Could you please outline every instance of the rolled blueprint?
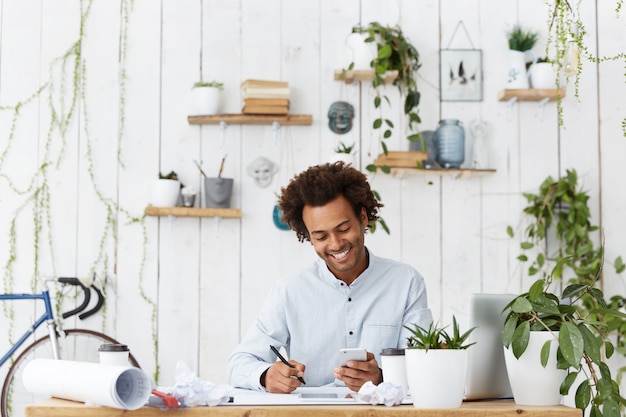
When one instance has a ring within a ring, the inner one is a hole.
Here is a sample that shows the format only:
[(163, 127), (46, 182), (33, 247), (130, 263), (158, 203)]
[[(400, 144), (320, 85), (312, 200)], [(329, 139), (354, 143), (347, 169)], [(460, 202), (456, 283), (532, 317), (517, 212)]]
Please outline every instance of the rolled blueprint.
[(128, 366), (106, 365), (97, 363), (47, 359), (35, 359), (25, 366), (23, 374), (23, 384), (30, 393), (100, 405), (129, 410), (137, 409), (146, 404), (150, 396), (151, 390), (151, 382), (148, 376), (141, 369)]

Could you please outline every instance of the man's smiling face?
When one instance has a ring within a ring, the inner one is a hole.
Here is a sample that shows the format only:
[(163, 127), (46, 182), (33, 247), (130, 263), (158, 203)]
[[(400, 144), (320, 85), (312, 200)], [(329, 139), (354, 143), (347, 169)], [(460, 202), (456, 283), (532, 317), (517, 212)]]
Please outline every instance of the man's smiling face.
[(305, 206), (302, 213), (303, 220), (306, 226), (315, 251), (326, 263), (330, 271), (338, 278), (350, 285), (367, 267), (367, 258), (364, 245), (364, 231), (368, 223), (366, 214), (363, 208), (360, 218), (356, 216), (349, 201), (342, 195), (322, 206)]

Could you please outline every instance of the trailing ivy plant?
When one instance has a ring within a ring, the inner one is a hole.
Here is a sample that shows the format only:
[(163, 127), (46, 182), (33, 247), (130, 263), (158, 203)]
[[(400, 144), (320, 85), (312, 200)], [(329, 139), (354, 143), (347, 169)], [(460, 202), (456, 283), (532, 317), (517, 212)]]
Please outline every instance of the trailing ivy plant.
[[(390, 119), (384, 117), (382, 106), (384, 100), (389, 106), (392, 103), (381, 88), (385, 85), (385, 74), (390, 71), (397, 70), (399, 75), (393, 82), (398, 88), (403, 99), (403, 110), (408, 119), (408, 127), (409, 131), (417, 126), (421, 121), (418, 111), (420, 100), (420, 93), (417, 87), (416, 78), (417, 71), (421, 65), (418, 51), (405, 36), (399, 26), (392, 27), (383, 25), (377, 22), (372, 22), (365, 26), (358, 25), (352, 28), (352, 33), (367, 34), (365, 42), (375, 44), (377, 50), (376, 57), (371, 61), (371, 66), (374, 70), (374, 77), (372, 81), (372, 85), (376, 92), (374, 99), (374, 107), (380, 110), (380, 116), (373, 121), (373, 129), (379, 131), (383, 153), (387, 156), (388, 150), (385, 140), (393, 135), (394, 124)], [(416, 141), (421, 140), (421, 136), (418, 132), (407, 136), (408, 141)], [(365, 168), (371, 172), (376, 172), (378, 166), (371, 164)], [(389, 166), (385, 166), (380, 169), (386, 173), (390, 172)], [(354, 66), (352, 62), (347, 70), (352, 70)], [(344, 77), (347, 71), (342, 71)]]
[[(98, 241), (98, 249), (91, 266), (91, 271), (102, 270), (102, 276), (107, 276), (111, 264), (117, 264), (116, 252), (114, 248), (117, 244), (118, 222), (122, 220), (129, 224), (140, 224), (144, 238), (144, 244), (141, 261), (139, 283), (141, 296), (152, 308), (152, 333), (154, 344), (155, 363), (157, 356), (156, 321), (156, 303), (143, 291), (143, 278), (147, 239), (144, 216), (134, 216), (102, 191), (94, 171), (93, 142), (89, 128), (89, 111), (86, 98), (87, 67), (82, 49), (93, 0), (79, 0), (79, 34), (63, 54), (52, 61), (49, 70), (49, 79), (26, 99), (9, 106), (0, 106), (0, 111), (12, 113), (11, 123), (7, 137), (1, 141), (6, 144), (0, 152), (0, 181), (4, 181), (18, 202), (13, 215), (9, 222), (8, 257), (3, 267), (3, 288), (5, 292), (13, 292), (15, 285), (14, 267), (18, 259), (18, 237), (26, 237), (18, 229), (18, 218), (33, 213), (33, 259), (28, 261), (33, 269), (29, 276), (31, 289), (35, 290), (42, 267), (41, 251), (47, 250), (50, 258), (48, 267), (56, 277), (56, 259), (52, 233), (54, 220), (51, 209), (53, 203), (49, 179), (54, 170), (60, 167), (66, 152), (68, 129), (82, 108), (81, 124), (86, 142), (85, 164), (93, 190), (105, 212), (104, 227)], [(26, 186), (18, 187), (15, 180), (6, 170), (6, 163), (11, 157), (12, 144), (17, 140), (17, 127), (21, 118), (21, 111), (25, 106), (32, 105), (38, 100), (48, 104), (50, 122), (38, 158), (38, 164)], [(129, 18), (133, 7), (133, 0), (122, 0), (122, 25), (118, 115), (119, 119), (117, 160), (120, 167), (124, 167), (121, 153), (125, 122), (126, 73), (127, 42)], [(11, 303), (3, 303), (3, 313), (10, 323), (7, 337), (10, 344), (14, 342), (12, 325), (15, 318)], [(64, 295), (58, 290), (55, 295), (55, 307), (59, 318)], [(106, 310), (102, 312), (102, 331), (106, 333)], [(158, 382), (158, 362), (153, 379)]]

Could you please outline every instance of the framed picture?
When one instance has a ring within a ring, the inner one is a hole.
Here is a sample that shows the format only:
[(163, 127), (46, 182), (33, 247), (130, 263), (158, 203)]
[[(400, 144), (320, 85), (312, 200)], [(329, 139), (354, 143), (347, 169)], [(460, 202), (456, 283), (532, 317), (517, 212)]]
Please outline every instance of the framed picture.
[(482, 101), (483, 80), (482, 73), (482, 51), (479, 49), (444, 49), (440, 51), (440, 87), (441, 101)]

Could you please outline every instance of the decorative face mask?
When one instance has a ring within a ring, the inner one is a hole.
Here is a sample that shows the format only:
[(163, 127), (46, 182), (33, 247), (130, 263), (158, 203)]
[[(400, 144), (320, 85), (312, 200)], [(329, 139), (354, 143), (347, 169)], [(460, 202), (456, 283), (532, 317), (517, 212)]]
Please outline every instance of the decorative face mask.
[(331, 131), (338, 134), (344, 134), (350, 131), (352, 127), (352, 120), (354, 116), (354, 107), (350, 103), (342, 101), (338, 101), (331, 104), (329, 108), (328, 115), (329, 120), (328, 125)]
[(247, 174), (253, 178), (257, 186), (265, 188), (271, 184), (274, 175), (278, 172), (279, 168), (277, 164), (266, 158), (262, 156), (260, 156), (248, 164), (247, 169)]

